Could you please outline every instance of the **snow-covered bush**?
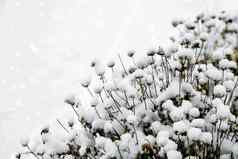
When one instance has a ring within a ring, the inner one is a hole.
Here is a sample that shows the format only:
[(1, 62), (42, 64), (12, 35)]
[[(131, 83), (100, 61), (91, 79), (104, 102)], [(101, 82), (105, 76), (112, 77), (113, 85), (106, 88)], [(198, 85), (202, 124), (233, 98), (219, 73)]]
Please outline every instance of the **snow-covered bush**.
[(199, 14), (193, 21), (180, 19), (173, 20), (172, 24), (179, 32), (171, 38), (171, 42), (168, 46), (155, 48), (147, 52), (143, 58), (137, 60), (135, 51), (128, 51), (130, 66), (128, 68), (119, 55), (119, 62), (108, 61), (106, 67), (100, 62), (94, 59), (90, 66), (94, 69), (99, 82), (93, 83), (93, 79), (89, 78), (82, 79), (81, 85), (89, 92), (89, 106), (82, 105), (75, 96), (66, 97), (65, 101), (72, 109), (74, 117), (63, 122), (57, 119), (57, 124), (64, 130), (60, 134), (50, 126), (44, 126), (36, 137), (21, 139), (21, 145), (27, 150), (15, 155), (15, 158), (22, 159), (26, 156), (41, 159), (76, 159), (80, 158), (121, 159), (147, 158), (168, 159), (193, 159), (197, 158), (204, 159), (216, 159), (221, 158), (238, 159), (238, 76), (237, 63), (238, 33), (238, 16), (224, 12), (216, 14)]

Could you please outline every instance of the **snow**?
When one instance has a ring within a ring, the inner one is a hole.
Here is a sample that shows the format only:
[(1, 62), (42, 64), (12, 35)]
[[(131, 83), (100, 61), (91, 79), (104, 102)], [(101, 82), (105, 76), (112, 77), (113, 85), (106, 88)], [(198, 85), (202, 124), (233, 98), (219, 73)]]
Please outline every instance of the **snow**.
[(107, 66), (111, 68), (113, 68), (115, 64), (114, 60), (111, 60), (107, 62)]
[(167, 155), (168, 159), (182, 159), (182, 154), (180, 152), (173, 150), (169, 151), (168, 150)]
[(226, 90), (225, 86), (224, 86), (220, 84), (218, 86), (217, 84), (214, 88), (214, 95), (218, 97), (222, 97), (226, 94)]
[(30, 138), (29, 140), (29, 137), (22, 137), (20, 140), (20, 144), (24, 147), (28, 146)]
[(177, 146), (178, 147), (176, 143), (174, 141), (170, 140), (169, 139), (164, 147), (163, 147), (166, 152), (172, 151), (173, 150), (177, 150)]
[(199, 117), (200, 113), (198, 108), (191, 108), (189, 111), (189, 115), (193, 117)]
[(158, 131), (157, 137), (162, 137), (169, 138), (170, 134), (168, 131), (163, 130), (159, 132)]
[(189, 126), (187, 122), (185, 121), (177, 121), (179, 122), (175, 122), (173, 125), (173, 129), (176, 133), (176, 131), (180, 133), (186, 132), (187, 131)]
[(237, 156), (238, 158), (238, 144), (236, 143), (237, 144), (233, 144), (232, 151), (236, 158)]
[(197, 119), (193, 119), (191, 123), (191, 126), (199, 128), (204, 128), (205, 126), (205, 120), (200, 118), (200, 120), (198, 117)]
[(227, 92), (233, 91), (231, 90), (233, 89), (235, 84), (234, 81), (230, 80), (227, 80), (226, 82), (225, 80), (223, 84), (226, 89)]
[(96, 94), (100, 94), (103, 88), (103, 84), (98, 82), (94, 82), (97, 84), (93, 84), (93, 90)]
[(160, 131), (161, 125), (162, 124), (158, 121), (154, 121), (151, 125), (151, 127), (155, 134), (156, 134)]
[(174, 108), (169, 115), (170, 115), (171, 119), (174, 121), (178, 121), (184, 119), (185, 117), (183, 110), (180, 108)]
[(97, 98), (93, 98), (90, 100), (90, 104), (92, 107), (96, 107), (98, 104), (98, 99)]
[(157, 136), (156, 141), (159, 146), (165, 146), (167, 143), (169, 139), (167, 137), (161, 136)]
[(133, 125), (135, 125), (138, 121), (137, 117), (134, 115), (129, 115), (126, 120), (127, 120), (127, 122)]
[(219, 63), (219, 67), (224, 70), (228, 68), (229, 68), (229, 64), (230, 64), (229, 60), (225, 59), (222, 59)]
[(217, 117), (220, 119), (225, 119), (229, 118), (231, 114), (229, 106), (225, 105), (219, 105), (217, 108)]
[(167, 110), (172, 111), (174, 108), (175, 110), (175, 107), (172, 101), (170, 100), (166, 100), (162, 105), (163, 108)]
[(206, 41), (207, 40), (209, 36), (206, 32), (202, 32), (200, 35), (201, 42), (202, 41)]
[[(163, 58), (159, 55), (150, 53), (134, 61), (137, 55), (135, 54), (128, 63), (125, 60), (126, 71), (129, 62), (139, 67), (134, 73), (127, 74), (118, 64), (114, 66), (115, 61), (109, 61), (106, 66), (99, 60), (93, 60), (90, 68), (98, 76), (93, 76), (93, 79), (87, 77), (89, 70), (85, 68), (84, 73), (74, 72), (73, 76), (77, 80), (79, 76), (87, 76), (75, 84), (73, 92), (78, 92), (81, 96), (83, 103), (79, 101), (77, 96), (73, 95), (66, 98), (65, 103), (72, 105), (66, 107), (74, 113), (72, 119), (59, 119), (62, 123), (55, 126), (62, 129), (54, 131), (50, 126), (50, 132), (41, 134), (36, 140), (33, 149), (36, 152), (42, 152), (45, 147), (48, 154), (61, 153), (68, 151), (70, 142), (76, 145), (80, 145), (79, 153), (86, 155), (94, 154), (87, 152), (87, 148), (97, 149), (99, 155), (94, 158), (119, 158), (119, 154), (124, 156), (121, 158), (134, 158), (140, 152), (145, 151), (141, 148), (147, 145), (153, 149), (156, 143), (160, 150), (159, 154), (162, 156), (166, 153), (168, 158), (182, 158), (177, 142), (185, 142), (186, 135), (194, 144), (201, 141), (209, 144), (211, 141), (211, 130), (215, 129), (214, 139), (217, 135), (217, 128), (226, 132), (236, 119), (230, 110), (231, 104), (223, 98), (227, 93), (231, 93), (224, 84), (227, 80), (234, 80), (235, 76), (232, 70), (236, 67), (233, 62), (226, 61), (220, 64), (220, 68), (216, 63), (209, 60), (209, 64), (202, 64), (194, 67), (199, 81), (193, 78), (186, 78), (187, 69), (192, 69), (194, 68), (186, 65), (185, 72), (185, 77), (179, 76), (179, 70), (174, 69), (170, 69), (170, 62), (180, 68), (179, 64), (187, 57), (193, 65), (194, 50), (186, 49), (178, 43), (187, 40), (191, 42), (195, 41), (200, 43), (199, 38), (206, 44), (205, 49), (209, 49), (199, 58), (203, 59), (205, 55), (210, 55), (216, 47), (227, 47), (226, 45), (233, 45), (235, 41), (231, 35), (224, 40), (212, 30), (207, 37), (201, 35), (198, 28), (194, 29), (195, 34), (191, 33), (194, 24), (187, 21), (184, 26), (183, 21), (178, 26), (179, 37), (174, 37), (174, 43), (180, 47), (172, 47), (166, 51), (167, 56)], [(201, 32), (209, 32), (206, 27), (212, 25), (221, 25), (210, 18), (211, 22), (207, 21), (203, 27)], [(231, 152), (230, 146), (232, 143), (229, 134), (223, 150)], [(85, 88), (77, 88), (80, 84), (86, 88), (86, 92), (92, 89), (94, 93), (92, 96), (84, 95)], [(115, 42), (114, 50), (108, 50), (121, 52)], [(166, 57), (166, 64), (167, 70), (161, 66)], [(212, 116), (212, 124), (205, 121)], [(74, 65), (71, 69), (78, 70), (78, 65)], [(217, 38), (221, 41), (213, 45)], [(29, 142), (24, 141), (22, 145), (24, 146)], [(93, 86), (94, 78), (96, 78), (96, 84)], [(65, 33), (68, 40), (70, 34)], [(157, 87), (157, 92), (153, 91), (155, 86)], [(96, 53), (101, 53), (98, 47)], [(178, 136), (177, 132), (181, 132), (181, 136)], [(156, 75), (154, 80), (151, 74)], [(152, 60), (152, 55), (157, 57)], [(98, 110), (101, 118), (96, 113)], [(69, 78), (73, 77), (68, 73)], [(226, 68), (226, 70), (221, 70), (221, 68)], [(66, 81), (62, 79), (62, 84)], [(207, 94), (206, 89), (210, 89)], [(59, 89), (60, 92), (65, 89)], [(209, 21), (210, 14), (207, 18)], [(37, 52), (41, 51), (40, 47)], [(61, 65), (60, 61), (56, 62)], [(183, 78), (180, 82), (179, 78)], [(52, 80), (52, 84), (56, 83)], [(229, 83), (227, 87), (231, 87)], [(146, 93), (151, 93), (151, 96)]]
[(188, 132), (188, 138), (191, 140), (195, 140), (196, 141), (200, 140), (202, 134), (201, 129), (192, 127), (190, 129), (189, 127), (187, 134)]
[(89, 74), (88, 76), (84, 76), (81, 80), (81, 82), (80, 82), (82, 86), (87, 87), (90, 85), (91, 81), (91, 77)]
[(180, 49), (178, 55), (177, 53), (178, 57), (178, 58), (183, 59), (192, 60), (192, 59), (194, 55), (194, 53), (192, 49), (182, 48), (184, 49)]
[(211, 68), (206, 71), (206, 76), (210, 79), (217, 81), (220, 81), (222, 78), (222, 72), (215, 68)]
[(210, 144), (212, 140), (212, 134), (209, 132), (202, 132), (201, 137), (201, 141), (205, 143)]
[(188, 114), (190, 109), (193, 107), (191, 102), (186, 100), (183, 100), (182, 103), (181, 108), (185, 114)]
[(221, 145), (221, 149), (223, 153), (228, 154), (232, 152), (233, 147), (233, 143), (229, 140), (225, 139), (222, 143)]
[(215, 123), (217, 120), (217, 115), (216, 114), (212, 114), (209, 118), (209, 120), (211, 123)]

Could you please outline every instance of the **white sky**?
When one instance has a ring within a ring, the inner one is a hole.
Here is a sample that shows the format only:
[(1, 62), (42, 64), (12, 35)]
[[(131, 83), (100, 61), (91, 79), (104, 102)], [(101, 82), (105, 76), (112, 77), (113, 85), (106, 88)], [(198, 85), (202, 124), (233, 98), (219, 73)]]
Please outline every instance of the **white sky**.
[(123, 55), (128, 49), (134, 49), (140, 52), (157, 44), (164, 44), (171, 33), (170, 20), (178, 16), (189, 17), (203, 11), (218, 11), (224, 9), (233, 10), (237, 10), (237, 0), (99, 0), (0, 0), (0, 103), (0, 153), (2, 158), (9, 158), (9, 155), (16, 150), (19, 138), (24, 134), (28, 134), (31, 130), (64, 110), (63, 97), (70, 92), (80, 93), (78, 81), (83, 74), (88, 71), (89, 60), (96, 56), (102, 59), (107, 59), (112, 57), (119, 53)]

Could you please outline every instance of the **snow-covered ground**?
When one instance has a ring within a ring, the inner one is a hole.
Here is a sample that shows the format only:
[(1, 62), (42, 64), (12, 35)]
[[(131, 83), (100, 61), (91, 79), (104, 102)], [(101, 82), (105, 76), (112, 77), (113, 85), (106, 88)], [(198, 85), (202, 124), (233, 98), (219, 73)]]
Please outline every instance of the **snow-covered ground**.
[(229, 4), (226, 0), (169, 0), (163, 1), (153, 0), (149, 1), (137, 0), (122, 0), (118, 1), (112, 0), (53, 0), (49, 1), (45, 0), (0, 0), (0, 96), (0, 150), (1, 158), (9, 158), (10, 154), (16, 150), (19, 138), (24, 134), (28, 134), (39, 125), (56, 116), (64, 111), (65, 107), (63, 103), (64, 96), (69, 93), (78, 93), (80, 96), (80, 85), (79, 80), (82, 74), (88, 71), (89, 60), (95, 56), (103, 59), (112, 57), (119, 53), (123, 54), (130, 49), (134, 49), (139, 52), (149, 48), (156, 44), (164, 44), (171, 33), (170, 20), (176, 16), (189, 17), (201, 11), (214, 11), (223, 9), (236, 10), (237, 0), (229, 0)]

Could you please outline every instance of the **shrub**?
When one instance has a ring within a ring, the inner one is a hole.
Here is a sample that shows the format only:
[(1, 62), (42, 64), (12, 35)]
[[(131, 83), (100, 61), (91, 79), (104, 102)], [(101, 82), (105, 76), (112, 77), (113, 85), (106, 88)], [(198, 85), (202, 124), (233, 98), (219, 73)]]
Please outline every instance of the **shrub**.
[(150, 159), (154, 158), (163, 159), (219, 159), (233, 159), (238, 158), (238, 104), (237, 51), (238, 16), (222, 12), (217, 14), (199, 14), (193, 21), (180, 19), (175, 19), (172, 23), (173, 27), (178, 30), (178, 34), (172, 37), (170, 45), (149, 50), (142, 59), (136, 60), (136, 51), (128, 51), (128, 57), (132, 66), (127, 67), (119, 55), (119, 63), (112, 61), (107, 62), (108, 71), (98, 60), (91, 61), (91, 68), (95, 69), (96, 77), (100, 80), (92, 86), (90, 78), (86, 78), (81, 81), (81, 85), (88, 91), (90, 97), (89, 106), (82, 105), (75, 96), (66, 97), (65, 102), (73, 109), (74, 117), (65, 121), (56, 120), (64, 132), (57, 136), (58, 132), (49, 126), (43, 127), (35, 139), (23, 139), (21, 143), (27, 150), (14, 156), (16, 158), (21, 159), (29, 155), (38, 159), (76, 159), (80, 158), (123, 159), (127, 158)]

